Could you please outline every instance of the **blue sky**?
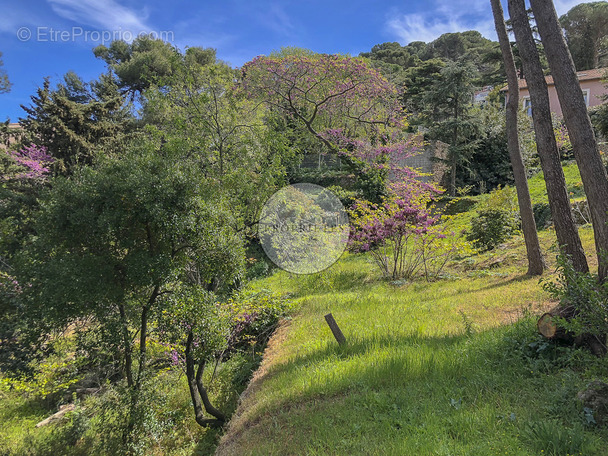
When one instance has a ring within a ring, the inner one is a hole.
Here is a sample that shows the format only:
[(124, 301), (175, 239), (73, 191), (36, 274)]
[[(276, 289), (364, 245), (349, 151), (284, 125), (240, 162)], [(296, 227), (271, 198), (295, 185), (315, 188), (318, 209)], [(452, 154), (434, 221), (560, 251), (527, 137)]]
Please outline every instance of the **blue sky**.
[[(283, 46), (297, 46), (327, 53), (348, 53), (355, 55), (370, 50), (373, 45), (389, 41), (399, 41), (402, 45), (414, 40), (431, 41), (444, 33), (474, 29), (495, 40), (489, 0), (383, 0), (374, 2), (359, 0), (172, 0), (139, 2), (132, 0), (22, 0), (16, 1), (0, 0), (0, 49), (5, 68), (13, 85), (10, 94), (0, 94), (0, 121), (16, 121), (25, 114), (19, 104), (29, 104), (31, 96), (47, 75), (55, 83), (68, 71), (73, 70), (87, 81), (96, 78), (105, 68), (103, 62), (93, 56), (91, 49), (105, 40), (119, 37), (128, 41), (140, 32), (155, 33), (183, 50), (187, 46), (215, 47), (218, 51), (218, 57), (238, 67), (257, 55), (266, 54)], [(558, 13), (562, 15), (581, 0), (555, 0)]]

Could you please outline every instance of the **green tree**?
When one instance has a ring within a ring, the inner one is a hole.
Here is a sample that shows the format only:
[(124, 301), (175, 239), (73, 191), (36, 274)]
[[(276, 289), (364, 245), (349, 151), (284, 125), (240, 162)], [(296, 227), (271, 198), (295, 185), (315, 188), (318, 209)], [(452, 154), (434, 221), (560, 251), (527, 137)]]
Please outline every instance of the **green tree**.
[(259, 103), (249, 98), (234, 85), (240, 74), (223, 63), (214, 63), (203, 66), (197, 63), (186, 62), (172, 74), (159, 81), (162, 87), (151, 87), (143, 96), (143, 117), (149, 128), (162, 136), (165, 148), (197, 161), (205, 178), (212, 179), (222, 186), (223, 192), (230, 195), (241, 229), (252, 226), (256, 223), (258, 212), (265, 201), (280, 185), (286, 182), (286, 167), (294, 152), (287, 147), (285, 139), (273, 127), (274, 117)]
[(608, 262), (606, 258), (608, 250), (608, 179), (605, 168), (602, 162), (597, 143), (573, 61), (568, 48), (552, 2), (531, 0), (531, 5), (551, 70), (560, 104), (571, 141), (573, 150), (581, 175), (590, 210), (594, 232), (595, 244), (598, 257), (598, 277), (603, 281), (608, 274)]
[(173, 75), (182, 65), (184, 60), (191, 64), (205, 65), (216, 62), (216, 54), (214, 49), (205, 49), (197, 47), (188, 48), (185, 54), (181, 54), (177, 48), (160, 39), (156, 39), (151, 36), (139, 36), (131, 44), (121, 40), (113, 41), (108, 48), (104, 44), (93, 49), (94, 55), (104, 61), (115, 75), (122, 93), (127, 95), (132, 99), (140, 95), (147, 89), (154, 84)]
[(450, 62), (440, 71), (440, 78), (435, 80), (426, 96), (426, 109), (432, 113), (428, 116), (433, 121), (428, 125), (430, 138), (444, 141), (449, 144), (447, 161), (450, 168), (449, 192), (451, 196), (456, 196), (457, 175), (464, 170), (475, 148), (478, 129), (477, 119), (471, 114), (474, 88), (474, 79), (476, 75), (476, 69), (471, 63), (463, 62)]
[(538, 154), (540, 159), (544, 175), (548, 198), (557, 238), (560, 248), (571, 260), (576, 270), (583, 272), (588, 272), (588, 265), (577, 229), (572, 214), (563, 170), (552, 123), (548, 92), (545, 78), (543, 73), (537, 46), (534, 39), (524, 0), (509, 0), (508, 5), (511, 19), (529, 89), (532, 106), (532, 113)]
[(2, 56), (2, 52), (0, 52), (0, 94), (9, 92), (10, 90), (12, 85), (9, 80), (6, 72), (3, 67), (3, 62), (1, 58)]
[(205, 178), (196, 162), (162, 149), (160, 138), (134, 148), (129, 146), (123, 157), (102, 160), (97, 166), (78, 169), (70, 178), (57, 178), (47, 197), (43, 199), (41, 213), (37, 221), (37, 235), (20, 256), (20, 283), (29, 283), (25, 295), (29, 329), (38, 334), (64, 329), (75, 321), (88, 321), (80, 330), (86, 332), (101, 326), (105, 346), (121, 355), (123, 376), (131, 393), (129, 420), (125, 429), (125, 438), (130, 436), (136, 424), (134, 415), (138, 405), (138, 394), (145, 382), (147, 369), (147, 344), (150, 328), (165, 304), (165, 299), (185, 284), (193, 284), (214, 293), (229, 288), (241, 277), (244, 256), (241, 237), (235, 231), (234, 214), (219, 183)]
[(405, 72), (404, 79), (405, 88), (402, 97), (402, 102), (407, 112), (412, 113), (413, 117), (411, 121), (411, 126), (422, 125), (427, 125), (432, 121), (434, 116), (433, 109), (427, 109), (427, 94), (434, 85), (437, 80), (441, 78), (441, 70), (445, 67), (445, 62), (440, 59), (430, 59), (410, 68)]
[(27, 115), (20, 123), (24, 131), (25, 141), (46, 147), (48, 151), (56, 160), (54, 168), (55, 174), (69, 174), (78, 166), (91, 164), (101, 151), (112, 152), (119, 152), (125, 138), (134, 131), (136, 125), (129, 106), (110, 76), (102, 75), (99, 80), (86, 84), (76, 73), (70, 72), (65, 75), (62, 83), (52, 90), (48, 77), (32, 98), (31, 106), (22, 106)]
[(563, 28), (568, 46), (576, 67), (578, 71), (601, 67), (606, 64), (608, 53), (608, 2), (602, 1), (601, 2), (583, 3), (575, 6), (559, 18), (560, 23)]

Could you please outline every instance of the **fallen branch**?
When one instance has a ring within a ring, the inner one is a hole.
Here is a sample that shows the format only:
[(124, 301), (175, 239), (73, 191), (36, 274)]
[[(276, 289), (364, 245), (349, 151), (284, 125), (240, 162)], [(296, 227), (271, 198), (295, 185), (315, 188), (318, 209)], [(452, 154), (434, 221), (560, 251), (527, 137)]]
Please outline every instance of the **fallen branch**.
[(57, 421), (63, 418), (65, 414), (75, 409), (75, 404), (69, 404), (61, 406), (59, 411), (42, 421), (41, 421), (34, 426), (38, 428), (45, 426), (55, 421)]

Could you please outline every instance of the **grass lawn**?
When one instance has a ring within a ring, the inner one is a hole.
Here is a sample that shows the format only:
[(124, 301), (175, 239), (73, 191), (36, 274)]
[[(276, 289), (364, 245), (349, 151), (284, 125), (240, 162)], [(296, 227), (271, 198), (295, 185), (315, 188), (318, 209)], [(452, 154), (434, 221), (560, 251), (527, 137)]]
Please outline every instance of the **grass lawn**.
[[(534, 315), (553, 305), (536, 278), (527, 278), (522, 238), (514, 238), (505, 248), (450, 264), (450, 278), (438, 282), (392, 283), (381, 280), (367, 256), (346, 256), (330, 269), (316, 275), (298, 276), (281, 272), (257, 283), (258, 287), (289, 292), (299, 303), (299, 312), (278, 331), (219, 448), (218, 454), (291, 455), (500, 455), (581, 454), (586, 456), (607, 454), (608, 430), (587, 425), (582, 406), (576, 402), (576, 393), (594, 378), (608, 380), (607, 360), (597, 360), (583, 350), (560, 347), (547, 343), (536, 335)], [(338, 347), (322, 316), (331, 311), (348, 339), (347, 345)], [(580, 229), (587, 253), (593, 253), (591, 228)], [(543, 231), (540, 235), (547, 253), (554, 239), (552, 231)]]
[[(568, 164), (563, 167), (567, 188), (571, 198), (575, 200), (585, 197), (580, 173), (576, 164)], [(533, 203), (548, 203), (545, 183), (543, 173), (541, 172), (531, 177), (528, 181), (530, 194)]]

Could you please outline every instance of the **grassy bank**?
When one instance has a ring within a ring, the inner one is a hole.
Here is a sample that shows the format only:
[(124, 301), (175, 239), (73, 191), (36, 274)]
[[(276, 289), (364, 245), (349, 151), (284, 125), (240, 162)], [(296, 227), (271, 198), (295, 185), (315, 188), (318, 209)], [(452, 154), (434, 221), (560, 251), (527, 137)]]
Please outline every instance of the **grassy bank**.
[[(603, 455), (608, 444), (608, 432), (589, 425), (575, 394), (591, 379), (608, 377), (607, 361), (594, 359), (586, 351), (555, 346), (536, 336), (534, 315), (553, 305), (536, 279), (523, 276), (525, 264), (521, 239), (514, 238), (507, 248), (451, 264), (449, 279), (433, 283), (391, 283), (380, 280), (366, 257), (348, 256), (328, 270), (313, 276), (292, 276), (281, 272), (257, 285), (291, 293), (300, 302), (300, 312), (281, 330), (220, 448), (219, 454), (294, 455), (362, 454), (463, 455), (517, 455), (564, 454)], [(344, 347), (338, 347), (322, 317), (331, 311), (349, 340)], [(588, 253), (592, 251), (591, 228), (580, 230)], [(552, 231), (541, 233), (546, 250), (552, 242)]]

